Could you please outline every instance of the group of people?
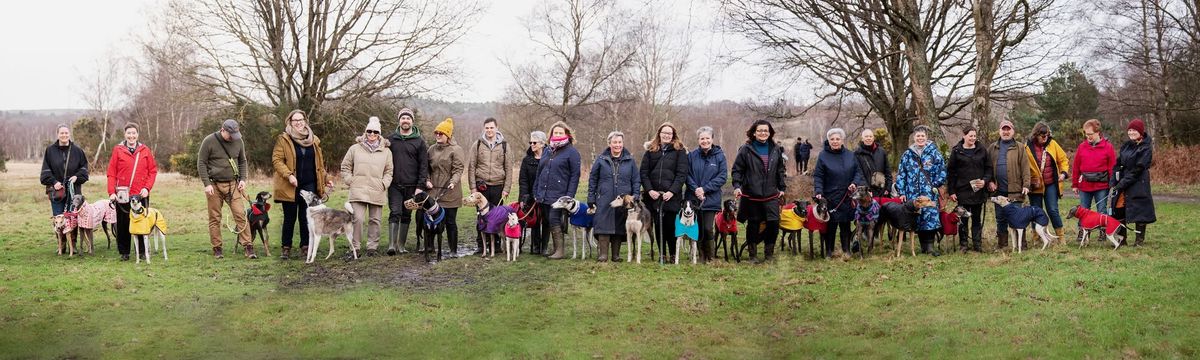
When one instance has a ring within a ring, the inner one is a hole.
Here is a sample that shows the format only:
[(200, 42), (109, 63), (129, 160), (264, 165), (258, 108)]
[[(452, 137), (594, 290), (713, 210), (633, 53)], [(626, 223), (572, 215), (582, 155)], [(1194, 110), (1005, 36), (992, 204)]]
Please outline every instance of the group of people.
[[(831, 215), (821, 239), (829, 257), (839, 233), (843, 253), (852, 251), (850, 237), (854, 212), (852, 194), (864, 185), (876, 197), (897, 197), (900, 201), (929, 200), (937, 206), (921, 208), (916, 226), (923, 252), (938, 254), (931, 246), (935, 231), (941, 227), (938, 211), (947, 199), (978, 215), (989, 195), (1002, 195), (1046, 209), (1059, 236), (1064, 229), (1058, 208), (1063, 183), (1069, 181), (1084, 205), (1137, 225), (1137, 245), (1144, 241), (1146, 224), (1156, 221), (1148, 177), (1153, 151), (1141, 120), (1132, 121), (1119, 154), (1101, 134), (1099, 120), (1090, 120), (1082, 126), (1088, 140), (1080, 144), (1072, 161), (1053, 138), (1047, 125), (1038, 123), (1026, 144), (1016, 140), (1012, 122), (1000, 122), (1000, 140), (987, 147), (979, 142), (978, 129), (965, 127), (962, 139), (945, 158), (924, 126), (916, 127), (895, 171), (871, 129), (862, 132), (858, 149), (851, 152), (844, 129), (829, 129), (812, 171), (815, 198), (827, 201)], [(715, 215), (722, 210), (722, 190), (729, 182), (739, 203), (738, 220), (746, 225), (750, 257), (757, 258), (757, 244), (765, 244), (763, 261), (771, 258), (787, 187), (786, 158), (772, 122), (757, 119), (747, 130), (730, 167), (725, 152), (714, 141), (715, 129), (705, 126), (695, 132), (696, 148), (688, 151), (675, 125), (663, 122), (646, 145), (639, 164), (625, 145), (625, 134), (617, 130), (607, 134), (607, 148), (594, 158), (588, 177), (586, 203), (595, 211), (593, 232), (599, 246), (598, 261), (618, 261), (625, 235), (626, 210), (606, 205), (623, 196), (639, 198), (656, 221), (655, 241), (668, 263), (675, 252), (675, 219), (688, 200), (698, 216), (700, 260), (706, 262), (714, 259)], [(371, 116), (363, 132), (346, 151), (339, 168), (355, 218), (352, 247), (359, 249), (364, 231), (366, 256), (377, 255), (383, 231), (383, 206), (388, 206), (388, 255), (404, 253), (414, 214), (403, 204), (419, 192), (429, 192), (445, 211), (446, 232), (451, 254), (458, 254), (457, 210), (462, 204), (461, 182), (482, 194), (493, 207), (507, 200), (512, 183), (508, 143), (494, 118), (485, 119), (482, 132), (465, 150), (454, 138), (454, 119), (447, 118), (435, 127), (431, 145), (414, 124), (414, 112), (406, 108), (398, 113), (396, 129), (384, 136), (381, 119)], [(575, 197), (581, 177), (581, 158), (572, 128), (562, 121), (550, 125), (549, 132), (532, 131), (516, 178), (519, 206), (543, 214), (530, 228), (531, 250), (554, 259), (564, 259), (564, 210), (550, 206), (561, 197)], [(286, 115), (284, 131), (277, 136), (272, 152), (273, 200), (283, 206), (282, 259), (290, 258), (298, 224), (300, 252), (308, 253), (307, 204), (298, 193), (305, 190), (326, 198), (334, 186), (325, 164), (320, 139), (309, 126), (306, 112), (295, 110)], [(228, 205), (245, 258), (257, 258), (246, 220), (246, 155), (237, 120), (228, 120), (200, 143), (196, 165), (207, 201), (210, 239), (214, 257), (223, 258), (221, 211)], [(138, 142), (138, 124), (124, 126), (124, 141), (114, 146), (107, 170), (108, 192), (118, 211), (115, 234), (122, 260), (128, 260), (131, 237), (128, 230), (130, 200), (148, 206), (158, 170), (149, 147)], [(46, 149), (41, 175), (55, 216), (65, 212), (69, 198), (63, 192), (78, 193), (89, 176), (85, 153), (72, 140), (69, 126), (61, 125), (56, 128), (57, 140)], [(959, 240), (961, 248), (982, 251), (982, 217), (976, 216), (963, 225)], [(794, 151), (797, 175), (805, 173), (812, 145), (799, 138)], [(997, 245), (1007, 245), (1006, 223), (997, 215)]]

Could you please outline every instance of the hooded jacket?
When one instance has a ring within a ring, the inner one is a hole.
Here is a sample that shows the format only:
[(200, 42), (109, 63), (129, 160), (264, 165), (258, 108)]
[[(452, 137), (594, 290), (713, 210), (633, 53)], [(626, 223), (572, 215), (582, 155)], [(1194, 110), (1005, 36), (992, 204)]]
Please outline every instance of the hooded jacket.
[(1059, 144), (1051, 136), (1040, 153), (1034, 154), (1035, 147), (1034, 140), (1030, 140), (1026, 147), (1027, 155), (1029, 159), (1030, 175), (1030, 180), (1031, 184), (1030, 193), (1041, 194), (1045, 192), (1045, 185), (1043, 179), (1043, 169), (1048, 165), (1053, 172), (1053, 185), (1056, 186), (1060, 195), (1062, 194), (1061, 183), (1059, 174), (1068, 174), (1070, 165), (1068, 158), (1065, 152)]
[(482, 182), (489, 186), (501, 186), (508, 190), (509, 181), (508, 162), (508, 145), (502, 133), (497, 130), (492, 141), (488, 141), (485, 135), (481, 134), (480, 138), (476, 140), (470, 149), (470, 159), (467, 166), (468, 178), (473, 189), (477, 182)]
[(392, 178), (391, 189), (399, 191), (401, 187), (415, 187), (424, 188), (425, 183), (429, 180), (429, 175), (430, 162), (428, 146), (422, 138), (419, 129), (414, 125), (410, 134), (402, 135), (398, 127), (389, 137), (389, 148), (392, 154), (392, 168), (394, 173)]
[[(445, 144), (435, 144), (429, 147), (430, 179), (434, 187), (430, 195), (437, 196), (439, 205), (444, 208), (459, 208), (462, 204), (463, 197), (461, 180), (464, 172), (465, 166), (461, 147), (453, 142), (449, 142)], [(447, 184), (456, 184), (452, 189), (447, 188)]]
[(534, 197), (536, 202), (548, 205), (552, 203), (562, 196), (575, 196), (578, 189), (580, 174), (580, 155), (571, 142), (557, 149), (546, 147), (538, 166), (534, 189)]
[(341, 163), (341, 177), (349, 188), (348, 202), (359, 202), (381, 206), (387, 204), (387, 190), (392, 181), (394, 171), (392, 155), (388, 149), (389, 141), (381, 136), (379, 138), (380, 144), (373, 150), (368, 147), (363, 136), (358, 136), (354, 144), (349, 147)]
[(939, 193), (935, 188), (941, 187), (946, 182), (946, 172), (945, 163), (941, 153), (936, 145), (931, 142), (923, 146), (913, 145), (902, 155), (895, 185), (898, 195), (903, 196), (908, 200), (916, 199), (921, 196), (925, 196), (933, 200), (938, 206), (921, 208), (917, 221), (918, 230), (932, 230), (940, 228), (940, 220), (938, 209), (943, 203), (939, 201)]
[[(296, 160), (296, 145), (287, 133), (283, 132), (278, 136), (272, 152), (272, 163), (274, 170), (274, 190), (273, 199), (277, 202), (296, 202), (296, 188), (288, 180), (288, 176), (295, 175), (297, 167)], [(312, 147), (315, 151), (314, 157), (316, 178), (316, 188), (318, 197), (324, 197), (326, 193), (327, 174), (319, 138), (313, 133), (313, 143)]]
[(75, 176), (76, 180), (73, 191), (77, 194), (81, 193), (81, 186), (88, 181), (88, 162), (86, 154), (74, 141), (70, 141), (64, 151), (58, 144), (57, 139), (47, 147), (44, 153), (40, 177), (41, 185), (50, 186), (57, 182), (67, 186), (70, 177)]
[(640, 191), (640, 176), (637, 165), (627, 148), (623, 150), (620, 156), (614, 160), (611, 154), (611, 150), (606, 148), (602, 153), (597, 156), (592, 166), (589, 176), (587, 203), (595, 205), (595, 214), (593, 220), (593, 232), (598, 235), (625, 235), (625, 228), (623, 222), (618, 225), (618, 219), (624, 219), (624, 215), (617, 212), (626, 210), (622, 208), (618, 209), (608, 205), (620, 195), (631, 195), (636, 196)]
[[(763, 199), (775, 196), (787, 188), (783, 150), (775, 141), (767, 141), (767, 160), (766, 165), (756, 152), (751, 142), (757, 140), (749, 140), (740, 146), (734, 161), (731, 172), (733, 188), (740, 189), (745, 198), (740, 199), (742, 204), (741, 208), (746, 209), (745, 205), (753, 199)], [(780, 218), (780, 199), (762, 202), (765, 211), (761, 214), (749, 214), (749, 211), (738, 211), (738, 221), (747, 221), (751, 219), (772, 221)]]
[(860, 142), (858, 149), (854, 153), (861, 171), (861, 174), (864, 180), (864, 184), (870, 185), (871, 180), (875, 172), (883, 173), (885, 181), (882, 189), (873, 189), (872, 193), (876, 196), (881, 196), (890, 190), (893, 179), (893, 175), (890, 169), (887, 153), (878, 142), (869, 147)]
[(1123, 222), (1142, 223), (1154, 223), (1157, 219), (1151, 190), (1150, 175), (1150, 168), (1153, 162), (1153, 154), (1152, 141), (1148, 136), (1139, 143), (1132, 141), (1126, 141), (1121, 147), (1113, 172), (1118, 175), (1109, 182), (1116, 188), (1117, 196), (1125, 196), (1124, 202), (1126, 217)]
[(844, 146), (840, 149), (834, 150), (826, 140), (823, 151), (819, 153), (816, 165), (813, 172), (814, 186), (814, 194), (820, 194), (828, 202), (830, 213), (830, 222), (838, 223), (843, 222), (849, 222), (853, 220), (854, 211), (848, 188), (851, 183), (864, 187), (865, 181), (855, 155), (849, 149)]
[[(948, 193), (956, 195), (959, 203), (967, 205), (979, 205), (986, 202), (988, 194), (986, 183), (992, 181), (992, 168), (993, 162), (983, 144), (977, 142), (975, 147), (971, 149), (964, 148), (964, 141), (960, 140), (960, 142), (952, 148), (946, 167), (946, 183)], [(984, 180), (984, 187), (975, 192), (971, 187), (970, 181), (980, 179)]]
[[(131, 196), (137, 194), (143, 189), (149, 191), (153, 189), (157, 174), (157, 165), (151, 149), (144, 144), (138, 143), (133, 153), (129, 152), (123, 141), (114, 146), (107, 170), (107, 190), (110, 195), (116, 194), (116, 186), (129, 186)], [(136, 163), (137, 171), (133, 169)]]
[[(526, 149), (525, 154), (521, 162), (518, 175), (519, 201), (523, 203), (531, 202), (533, 198), (533, 192), (537, 176), (537, 171), (540, 160), (535, 155), (531, 147)], [(543, 149), (544, 154), (547, 149)]]
[(683, 193), (690, 169), (686, 150), (676, 148), (669, 144), (663, 144), (658, 151), (651, 151), (647, 149), (642, 158), (640, 167), (641, 179), (645, 192), (642, 200), (649, 207), (655, 206), (659, 200), (650, 199), (649, 190), (661, 192), (672, 192), (674, 196), (661, 205), (665, 212), (676, 212), (680, 210), (685, 197)]

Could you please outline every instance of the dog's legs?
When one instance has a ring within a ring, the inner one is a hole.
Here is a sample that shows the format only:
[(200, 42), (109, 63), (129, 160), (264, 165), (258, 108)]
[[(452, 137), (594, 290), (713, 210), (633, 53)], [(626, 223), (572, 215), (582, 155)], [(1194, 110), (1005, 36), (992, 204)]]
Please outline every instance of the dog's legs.
[(738, 241), (737, 234), (735, 233), (731, 235), (729, 246), (730, 252), (733, 252), (735, 261), (740, 262), (740, 252), (738, 252)]
[(265, 249), (267, 258), (272, 256), (270, 251), (269, 242), (269, 235), (268, 231), (264, 228), (263, 229), (259, 229), (260, 237), (262, 241), (264, 250)]
[(674, 259), (673, 263), (677, 265), (679, 260), (679, 257), (683, 243), (683, 238), (681, 237), (677, 237), (676, 240), (676, 247), (674, 255)]
[(628, 238), (630, 242), (629, 246), (627, 248), (627, 257), (626, 262), (630, 264), (633, 260), (633, 256), (632, 258), (634, 248), (636, 243), (638, 243), (637, 234), (635, 233), (629, 233)]
[(578, 229), (574, 225), (570, 225), (570, 234), (572, 246), (572, 254), (571, 259), (577, 259), (578, 251), (579, 251), (578, 246)]
[(697, 250), (697, 244), (696, 240), (691, 242), (691, 247), (692, 263), (693, 265), (697, 264), (697, 255), (698, 257)]
[(141, 261), (142, 253), (140, 248), (141, 246), (140, 242), (136, 235), (131, 235), (131, 242), (133, 243), (135, 259), (135, 263), (140, 263)]
[[(639, 264), (641, 263), (642, 255), (642, 244), (644, 240), (650, 234), (638, 230), (638, 237), (636, 253), (635, 257), (636, 259), (636, 263)], [(651, 252), (653, 257), (653, 241), (651, 241)]]
[(165, 239), (165, 234), (160, 231), (156, 230), (159, 239), (162, 243), (162, 252), (164, 257), (164, 261), (169, 260), (168, 257), (167, 247)]

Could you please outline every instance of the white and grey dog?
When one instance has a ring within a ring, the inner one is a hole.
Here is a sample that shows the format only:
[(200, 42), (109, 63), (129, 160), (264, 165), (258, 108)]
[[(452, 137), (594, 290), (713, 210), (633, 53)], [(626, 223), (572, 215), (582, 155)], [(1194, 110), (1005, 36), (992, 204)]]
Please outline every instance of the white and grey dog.
[[(564, 196), (557, 199), (551, 206), (556, 209), (564, 209), (564, 224), (570, 224), (569, 228), (573, 230), (570, 233), (572, 241), (572, 259), (580, 258), (585, 259), (587, 258), (588, 249), (596, 246), (592, 232), (595, 209), (591, 209), (585, 204), (578, 201), (571, 197)], [(582, 248), (581, 255), (579, 250), (580, 246)], [(600, 251), (604, 249), (596, 249)]]
[(310, 244), (306, 258), (306, 263), (311, 263), (315, 261), (322, 236), (328, 236), (330, 249), (325, 259), (329, 259), (334, 254), (335, 248), (335, 238), (339, 235), (343, 235), (347, 238), (354, 259), (358, 259), (357, 252), (353, 245), (353, 225), (354, 221), (353, 210), (349, 202), (345, 203), (345, 211), (331, 208), (324, 205), (325, 200), (317, 197), (314, 193), (302, 189), (300, 195), (308, 205), (307, 212), (308, 229), (310, 236)]

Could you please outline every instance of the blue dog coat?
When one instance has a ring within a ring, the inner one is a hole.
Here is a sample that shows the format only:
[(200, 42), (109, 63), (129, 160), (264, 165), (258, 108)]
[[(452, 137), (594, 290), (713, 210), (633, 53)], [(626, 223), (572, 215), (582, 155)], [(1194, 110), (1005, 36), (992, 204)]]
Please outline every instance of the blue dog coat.
[(1021, 206), (1015, 203), (1011, 203), (1002, 209), (1004, 216), (1008, 223), (1008, 227), (1020, 229), (1028, 227), (1031, 222), (1043, 226), (1049, 225), (1049, 219), (1045, 211), (1040, 208), (1029, 206)]
[(692, 225), (686, 226), (681, 222), (682, 218), (682, 214), (676, 215), (675, 224), (675, 237), (685, 236), (694, 241), (698, 241), (699, 237), (699, 226), (698, 221), (694, 221)]
[(569, 221), (571, 225), (587, 228), (593, 227), (594, 218), (594, 214), (588, 214), (589, 207), (586, 203), (578, 202), (578, 211), (575, 213), (570, 215)]

